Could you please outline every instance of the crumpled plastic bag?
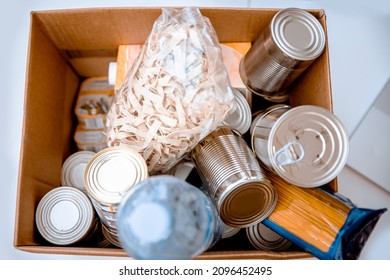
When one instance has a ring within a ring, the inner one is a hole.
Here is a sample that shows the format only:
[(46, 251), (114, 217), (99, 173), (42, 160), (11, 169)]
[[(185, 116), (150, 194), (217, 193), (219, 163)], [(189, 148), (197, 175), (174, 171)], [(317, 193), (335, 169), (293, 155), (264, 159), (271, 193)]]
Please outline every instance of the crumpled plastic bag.
[(204, 137), (219, 126), (232, 107), (234, 97), (231, 89), (227, 71), (223, 64), (220, 45), (215, 31), (208, 18), (202, 16), (199, 9), (190, 7), (179, 10), (171, 8), (162, 8), (162, 14), (155, 22), (151, 32), (139, 56), (127, 74), (122, 86), (116, 93), (111, 107), (107, 117), (107, 138), (109, 146), (126, 145), (139, 152), (146, 160), (150, 175), (166, 172), (183, 158)]

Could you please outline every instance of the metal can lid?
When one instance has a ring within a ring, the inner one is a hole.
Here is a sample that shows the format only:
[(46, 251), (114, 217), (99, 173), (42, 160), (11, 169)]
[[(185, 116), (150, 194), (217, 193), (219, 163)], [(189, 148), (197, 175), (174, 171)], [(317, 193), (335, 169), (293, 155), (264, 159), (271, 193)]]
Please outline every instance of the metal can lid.
[(344, 167), (346, 163), (349, 151), (349, 139), (346, 131), (339, 119), (327, 109), (318, 106), (308, 105), (302, 105), (289, 110), (279, 117), (272, 129), (269, 136), (269, 140), (267, 149), (272, 167), (277, 174), (288, 182), (295, 185), (303, 187), (316, 187), (324, 185), (334, 179), (341, 171)]
[(257, 179), (250, 181), (250, 180), (232, 187), (231, 189), (226, 191), (224, 196), (222, 196), (217, 206), (222, 221), (227, 225), (232, 227), (243, 228), (256, 224), (260, 222), (269, 216), (276, 206), (278, 198), (277, 191), (268, 180), (260, 181)]
[(267, 227), (261, 223), (256, 224), (250, 227), (246, 228), (246, 234), (250, 242), (256, 249), (260, 250), (283, 251), (287, 250), (292, 244), (292, 242), (286, 239), (277, 233)]
[(326, 39), (324, 29), (318, 20), (311, 14), (303, 9), (295, 8), (288, 8), (280, 11), (273, 17), (271, 24), (271, 31), (272, 37), (277, 46), (286, 54), (290, 57), (302, 61), (308, 61), (316, 59), (317, 57), (321, 55), (325, 47), (325, 43)]
[(82, 240), (90, 231), (93, 227), (95, 216), (93, 207), (87, 195), (77, 188), (69, 186), (61, 186), (49, 191), (39, 202), (35, 215), (37, 228), (41, 235), (49, 242), (58, 245), (70, 245)]
[(240, 228), (232, 227), (225, 224), (223, 224), (223, 226), (224, 230), (222, 235), (222, 239), (229, 238), (233, 236), (239, 232), (240, 230)]
[(84, 176), (84, 180), (87, 192), (96, 202), (107, 204), (119, 204), (126, 193), (135, 185), (148, 177), (148, 171), (146, 163), (142, 156), (138, 152), (128, 147), (120, 146), (106, 148), (104, 149), (94, 155), (89, 162), (86, 168)]
[(62, 166), (61, 173), (61, 185), (66, 186), (72, 186), (84, 191), (85, 191), (84, 178), (84, 173), (89, 160), (93, 157), (95, 153), (90, 151), (80, 151), (70, 155), (65, 161)]
[(230, 113), (225, 119), (222, 123), (223, 126), (229, 127), (237, 131), (242, 134), (245, 134), (249, 129), (251, 125), (252, 115), (250, 106), (247, 100), (243, 94), (238, 90), (233, 88), (233, 92), (235, 97), (235, 104), (236, 102), (235, 110)]

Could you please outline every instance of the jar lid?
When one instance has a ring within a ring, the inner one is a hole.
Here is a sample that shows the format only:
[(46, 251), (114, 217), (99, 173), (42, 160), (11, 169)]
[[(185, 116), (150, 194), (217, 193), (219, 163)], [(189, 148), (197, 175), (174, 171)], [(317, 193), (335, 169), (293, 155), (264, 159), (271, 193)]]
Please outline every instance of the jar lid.
[(267, 150), (269, 154), (270, 162), (274, 171), (285, 180), (290, 183), (302, 187), (316, 187), (321, 186), (331, 181), (339, 174), (346, 164), (349, 150), (349, 140), (346, 131), (338, 118), (328, 110), (318, 106), (308, 105), (302, 105), (289, 110), (279, 117), (275, 123), (270, 133)]
[(128, 147), (120, 146), (105, 148), (93, 156), (86, 167), (84, 178), (86, 189), (89, 195), (95, 200), (100, 203), (107, 204), (119, 204), (126, 193), (135, 185), (148, 177), (148, 171), (146, 163), (142, 156), (138, 152)]
[(89, 232), (92, 228), (95, 216), (93, 207), (88, 197), (85, 193), (74, 187), (68, 186), (61, 186), (49, 191), (39, 202), (36, 212), (36, 224), (39, 232), (48, 242), (58, 245), (70, 245), (82, 240)]
[(317, 57), (321, 55), (325, 47), (325, 43), (326, 39), (324, 29), (318, 20), (311, 14), (303, 9), (295, 8), (288, 8), (280, 11), (273, 17), (271, 24), (271, 31), (272, 37), (277, 46), (288, 56), (297, 60), (304, 61), (308, 61), (316, 59)]

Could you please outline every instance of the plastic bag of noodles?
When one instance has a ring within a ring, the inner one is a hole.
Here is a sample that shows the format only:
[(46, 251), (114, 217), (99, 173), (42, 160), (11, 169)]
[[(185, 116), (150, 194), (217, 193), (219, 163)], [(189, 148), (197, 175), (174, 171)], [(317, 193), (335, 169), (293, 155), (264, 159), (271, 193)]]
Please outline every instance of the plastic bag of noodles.
[(155, 22), (150, 34), (134, 64), (127, 74), (122, 86), (116, 93), (111, 107), (107, 117), (107, 134), (109, 146), (126, 145), (139, 152), (146, 161), (151, 175), (165, 172), (177, 163), (205, 136), (220, 125), (229, 111), (232, 107), (234, 97), (231, 89), (227, 71), (223, 63), (221, 51), (217, 35), (208, 18), (202, 16), (198, 8), (184, 8), (180, 10), (171, 8), (164, 8), (161, 15)]

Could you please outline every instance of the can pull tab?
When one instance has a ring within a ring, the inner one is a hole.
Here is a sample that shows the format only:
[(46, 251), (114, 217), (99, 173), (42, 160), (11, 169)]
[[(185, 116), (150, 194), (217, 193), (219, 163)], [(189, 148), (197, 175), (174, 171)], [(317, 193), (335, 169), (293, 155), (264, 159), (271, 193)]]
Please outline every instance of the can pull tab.
[(275, 153), (274, 159), (277, 164), (281, 166), (296, 163), (302, 160), (304, 156), (304, 150), (302, 145), (298, 142), (293, 141), (287, 144)]

